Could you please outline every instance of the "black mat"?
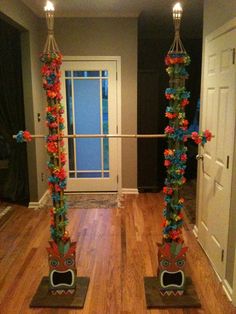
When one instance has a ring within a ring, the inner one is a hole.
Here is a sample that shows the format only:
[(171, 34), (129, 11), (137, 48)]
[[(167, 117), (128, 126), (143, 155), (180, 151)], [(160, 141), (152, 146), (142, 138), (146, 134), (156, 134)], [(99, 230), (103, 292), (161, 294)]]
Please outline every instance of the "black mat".
[(85, 301), (88, 288), (90, 279), (87, 277), (77, 277), (77, 281), (76, 290), (73, 295), (52, 295), (48, 289), (49, 285), (49, 281), (48, 277), (43, 277), (39, 286), (30, 304), (30, 307), (36, 307), (69, 308), (83, 308)]
[(161, 296), (160, 291), (160, 285), (158, 277), (144, 277), (144, 283), (146, 300), (147, 308), (197, 308), (202, 307), (198, 297), (191, 279), (190, 277), (186, 277), (186, 285), (184, 293), (182, 296)]

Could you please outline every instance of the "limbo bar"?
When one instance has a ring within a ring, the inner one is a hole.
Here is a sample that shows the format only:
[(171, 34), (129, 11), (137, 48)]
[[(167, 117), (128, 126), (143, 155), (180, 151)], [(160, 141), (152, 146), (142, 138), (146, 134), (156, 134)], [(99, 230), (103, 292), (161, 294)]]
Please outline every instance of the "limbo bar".
[[(60, 137), (62, 138), (166, 138), (166, 134), (73, 134), (69, 135), (64, 135)], [(31, 135), (32, 138), (44, 138), (47, 136), (45, 135), (40, 134), (36, 135)], [(191, 138), (191, 134), (190, 134), (186, 136), (189, 138)], [(16, 139), (17, 135), (13, 135), (13, 138)], [(211, 136), (214, 137), (214, 136), (215, 135)]]

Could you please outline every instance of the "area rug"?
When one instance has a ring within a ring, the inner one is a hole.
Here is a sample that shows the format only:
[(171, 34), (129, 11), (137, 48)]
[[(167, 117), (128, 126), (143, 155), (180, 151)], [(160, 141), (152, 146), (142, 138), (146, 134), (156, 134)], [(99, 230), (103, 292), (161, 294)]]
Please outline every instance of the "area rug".
[(98, 208), (115, 208), (119, 207), (119, 203), (120, 199), (117, 193), (113, 194), (70, 194), (66, 195), (67, 199), (67, 203), (69, 208), (81, 208), (85, 209)]
[[(67, 204), (68, 208), (79, 209), (84, 209), (103, 208), (117, 208), (121, 206), (122, 197), (118, 194), (116, 193), (108, 194), (106, 193), (82, 194), (78, 193), (80, 194), (66, 194), (66, 196)], [(49, 207), (53, 205), (49, 196), (45, 205), (43, 205)]]

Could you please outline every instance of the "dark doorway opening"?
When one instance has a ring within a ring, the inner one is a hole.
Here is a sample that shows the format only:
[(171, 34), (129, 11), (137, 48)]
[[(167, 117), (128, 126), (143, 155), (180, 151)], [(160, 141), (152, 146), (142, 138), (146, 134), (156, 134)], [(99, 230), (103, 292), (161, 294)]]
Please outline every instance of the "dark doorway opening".
[(24, 102), (23, 97), (22, 72), (21, 47), (21, 34), (19, 30), (2, 19), (0, 19), (0, 77), (0, 197), (1, 201), (6, 201), (21, 204), (27, 204), (29, 200), (29, 190), (27, 166), (27, 159), (26, 144), (17, 144), (15, 140), (13, 140), (12, 135), (16, 134), (19, 130), (25, 130)]
[[(160, 12), (160, 10), (149, 12), (145, 11), (140, 15), (138, 25), (138, 133), (163, 133), (168, 121), (165, 117), (165, 112), (167, 104), (164, 95), (165, 90), (169, 85), (164, 59), (174, 39), (174, 29), (171, 13), (171, 2), (165, 12)], [(186, 108), (186, 116), (193, 131), (198, 127), (201, 72), (202, 42), (203, 12), (203, 6), (200, 0), (197, 8), (190, 5), (186, 5), (181, 26), (181, 37), (186, 50), (190, 56), (192, 61), (188, 69), (190, 77), (186, 82), (186, 88), (191, 94), (190, 104)], [(138, 140), (138, 188), (140, 192), (156, 192), (161, 190), (164, 184), (164, 180), (166, 175), (163, 152), (166, 147), (166, 140), (155, 139), (145, 140)], [(184, 187), (183, 192), (187, 202), (191, 202), (190, 222), (195, 224), (196, 208), (196, 190), (197, 162), (195, 158), (198, 149), (196, 144), (188, 140), (188, 159), (186, 175), (187, 183)]]

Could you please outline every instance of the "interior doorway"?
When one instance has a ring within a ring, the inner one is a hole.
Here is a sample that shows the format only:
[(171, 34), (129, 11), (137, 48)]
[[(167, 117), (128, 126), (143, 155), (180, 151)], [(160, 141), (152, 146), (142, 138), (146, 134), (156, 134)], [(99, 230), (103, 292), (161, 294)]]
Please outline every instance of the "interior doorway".
[[(91, 57), (91, 59), (83, 60), (83, 58), (74, 61), (65, 59), (62, 66), (62, 92), (66, 103), (65, 110), (65, 118), (66, 132), (69, 134), (113, 134), (117, 133), (118, 123), (118, 96), (117, 77), (118, 67), (117, 60), (97, 60)], [(97, 138), (76, 138), (67, 140), (66, 146), (68, 154), (68, 161), (67, 165), (68, 177), (67, 190), (76, 192), (107, 191), (118, 191), (118, 163), (119, 143), (119, 139)]]
[(24, 103), (23, 95), (22, 72), (21, 49), (21, 33), (18, 29), (1, 19), (0, 20), (0, 39), (1, 43), (0, 48), (0, 125), (0, 142), (1, 146), (0, 153), (0, 198), (7, 201), (27, 204), (29, 200), (29, 188), (28, 181), (27, 160), (26, 145), (17, 145), (12, 135), (25, 128)]
[(234, 39), (236, 35), (236, 29), (231, 26), (216, 31), (208, 36), (205, 41), (204, 66), (203, 95), (204, 104), (201, 119), (203, 129), (209, 128), (215, 136), (214, 140), (207, 144), (206, 147), (201, 149), (202, 158), (200, 167), (199, 190), (199, 206), (198, 231), (199, 241), (212, 263), (214, 268), (221, 279), (225, 278), (227, 255), (231, 190), (233, 169), (233, 165), (235, 118), (235, 87), (236, 79), (235, 56), (235, 48)]
[[(164, 94), (165, 89), (169, 86), (168, 77), (164, 63), (165, 57), (173, 40), (173, 26), (171, 16), (165, 20), (154, 11), (143, 11), (139, 17), (138, 24), (138, 133), (163, 133), (168, 122), (165, 116), (165, 111), (168, 103), (165, 99)], [(189, 105), (186, 108), (186, 118), (189, 120), (190, 131), (198, 131), (199, 126), (200, 94), (202, 50), (203, 5), (200, 2), (198, 17), (193, 27), (193, 20), (187, 20), (186, 15), (181, 24), (181, 37), (185, 48), (191, 59), (191, 63), (187, 70), (189, 73), (189, 78), (186, 82), (186, 88), (191, 94)], [(155, 140), (138, 140), (138, 187), (140, 192), (156, 192), (162, 189), (166, 175), (163, 153), (166, 146), (166, 139), (160, 140)], [(188, 156), (186, 176), (187, 181), (182, 190), (185, 201), (185, 211), (191, 224), (194, 225), (196, 220), (196, 194), (197, 162), (195, 158), (197, 154), (198, 149), (196, 144), (189, 140), (187, 144), (188, 148)]]

